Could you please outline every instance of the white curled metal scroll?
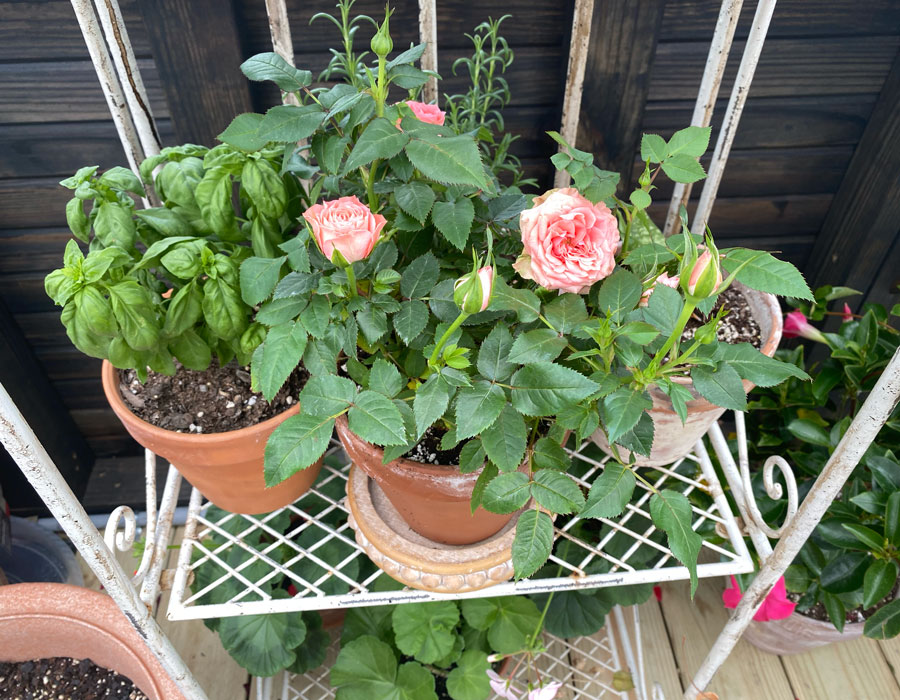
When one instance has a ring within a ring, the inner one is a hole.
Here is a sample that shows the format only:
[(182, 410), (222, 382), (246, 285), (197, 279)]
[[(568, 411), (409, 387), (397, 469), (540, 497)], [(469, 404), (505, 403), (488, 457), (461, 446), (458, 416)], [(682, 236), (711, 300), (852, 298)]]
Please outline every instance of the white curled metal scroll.
[[(133, 585), (139, 585), (144, 578), (153, 560), (157, 516), (156, 509), (157, 498), (156, 489), (156, 455), (145, 449), (145, 492), (147, 512), (145, 531), (145, 544), (140, 564), (132, 579)], [(104, 533), (104, 540), (109, 550), (126, 552), (133, 549), (137, 532), (137, 524), (135, 514), (130, 506), (119, 506), (109, 516)]]
[(745, 500), (749, 514), (755, 526), (770, 538), (780, 538), (797, 512), (799, 503), (796, 479), (789, 463), (782, 456), (772, 456), (767, 458), (763, 466), (763, 482), (766, 493), (770, 498), (778, 500), (784, 497), (782, 485), (774, 480), (774, 470), (777, 465), (787, 490), (787, 512), (781, 527), (773, 528), (764, 520), (755, 500), (750, 477), (745, 420), (743, 412), (735, 412), (735, 417), (738, 445), (739, 465)]

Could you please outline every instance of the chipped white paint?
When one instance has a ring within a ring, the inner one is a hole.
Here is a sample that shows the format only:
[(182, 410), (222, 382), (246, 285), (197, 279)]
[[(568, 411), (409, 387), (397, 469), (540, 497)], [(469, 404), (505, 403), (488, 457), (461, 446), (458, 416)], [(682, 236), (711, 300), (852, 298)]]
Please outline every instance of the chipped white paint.
[(14, 403), (4, 387), (0, 384), (0, 441), (86, 561), (104, 588), (123, 612), (188, 700), (208, 700), (206, 695), (165, 635), (131, 583), (129, 576), (120, 566), (46, 451)]
[(740, 120), (776, 5), (776, 0), (760, 0), (757, 7), (723, 121), (691, 228), (693, 234), (703, 234), (711, 212)]
[[(710, 124), (736, 29), (744, 0), (724, 0), (721, 5), (719, 14), (690, 125), (704, 127)], [(687, 205), (693, 185), (676, 182), (670, 202), (664, 229), (664, 235), (668, 236), (675, 232), (678, 224), (680, 205)]]
[(70, 0), (76, 16), (118, 134), (131, 169), (137, 174), (139, 164), (143, 161), (146, 155), (128, 109), (127, 101), (113, 67), (111, 58), (102, 37), (102, 33), (91, 0)]
[[(426, 43), (426, 47), (420, 61), (421, 69), (428, 71), (438, 72), (438, 57), (436, 0), (419, 0), (419, 17), (420, 41)], [(431, 77), (423, 88), (423, 97), (425, 102), (438, 104), (438, 89), (436, 77)]]
[(118, 76), (121, 88), (126, 98), (130, 114), (146, 158), (160, 152), (160, 141), (150, 107), (149, 101), (120, 9), (118, 0), (94, 0), (97, 12)]
[[(589, 48), (594, 0), (576, 0), (573, 16), (570, 50), (569, 54), (560, 133), (567, 142), (574, 146), (576, 142), (583, 90), (584, 79)], [(554, 182), (554, 187), (565, 187), (569, 182), (569, 174), (564, 171), (556, 171)]]

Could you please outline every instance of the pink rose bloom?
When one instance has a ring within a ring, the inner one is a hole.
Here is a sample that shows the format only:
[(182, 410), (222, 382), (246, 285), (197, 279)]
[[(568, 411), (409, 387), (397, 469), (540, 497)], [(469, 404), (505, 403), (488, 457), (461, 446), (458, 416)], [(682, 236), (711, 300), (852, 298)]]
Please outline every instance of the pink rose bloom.
[(313, 205), (303, 213), (303, 217), (309, 224), (319, 248), (329, 260), (333, 259), (334, 250), (338, 251), (349, 264), (365, 258), (371, 253), (386, 222), (385, 217), (374, 213), (354, 195)]
[(678, 289), (680, 279), (678, 275), (670, 276), (664, 272), (658, 276), (652, 285), (648, 289), (643, 292), (638, 306), (645, 307), (648, 305), (649, 299), (655, 288), (657, 283), (659, 283), (674, 289)]
[(792, 338), (801, 337), (819, 342), (825, 343), (826, 341), (822, 333), (808, 322), (804, 314), (800, 310), (796, 310), (789, 313), (785, 316), (782, 335), (786, 338)]
[[(755, 614), (753, 619), (757, 621), (773, 621), (787, 618), (794, 612), (795, 604), (787, 599), (784, 577), (781, 577)], [(734, 576), (731, 576), (731, 586), (724, 591), (722, 597), (724, 606), (729, 609), (736, 608), (743, 595)]]
[(592, 284), (610, 275), (615, 267), (615, 254), (620, 242), (617, 219), (604, 203), (593, 204), (572, 187), (550, 191), (534, 199), (532, 207), (520, 213), (520, 226), (524, 250), (514, 266), (523, 278), (532, 279), (544, 288), (582, 294), (587, 292)]
[(439, 125), (443, 125), (445, 121), (445, 112), (441, 110), (435, 105), (425, 103), (416, 101), (406, 101), (406, 104), (420, 121), (431, 124)]

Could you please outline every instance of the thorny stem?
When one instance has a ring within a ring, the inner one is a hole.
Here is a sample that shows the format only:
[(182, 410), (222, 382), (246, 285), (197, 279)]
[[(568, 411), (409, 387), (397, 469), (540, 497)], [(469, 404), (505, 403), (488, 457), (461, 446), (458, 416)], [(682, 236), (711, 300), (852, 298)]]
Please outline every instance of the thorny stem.
[(696, 307), (696, 303), (689, 299), (685, 304), (677, 321), (674, 330), (663, 346), (659, 349), (647, 369), (652, 369), (651, 376), (655, 375), (667, 353), (674, 348), (673, 357), (677, 352), (677, 345), (687, 323)]
[(429, 366), (433, 366), (435, 365), (443, 347), (453, 332), (455, 332), (470, 314), (466, 313), (465, 311), (461, 311), (459, 315), (447, 329), (441, 337), (435, 347), (428, 361)]

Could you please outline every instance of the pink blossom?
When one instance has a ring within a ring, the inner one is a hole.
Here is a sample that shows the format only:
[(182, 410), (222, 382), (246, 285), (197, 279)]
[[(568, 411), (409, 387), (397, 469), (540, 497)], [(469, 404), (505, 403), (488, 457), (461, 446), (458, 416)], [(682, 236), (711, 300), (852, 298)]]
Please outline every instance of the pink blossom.
[(553, 700), (562, 686), (562, 683), (555, 681), (541, 687), (529, 691), (528, 700)]
[(523, 250), (514, 267), (523, 278), (533, 280), (546, 289), (555, 289), (573, 293), (586, 293), (594, 283), (610, 275), (615, 267), (615, 254), (620, 242), (617, 219), (604, 203), (593, 204), (573, 188), (553, 189), (534, 199), (531, 208), (520, 213), (520, 222)]
[(852, 310), (849, 306), (849, 304), (845, 302), (843, 308), (842, 320), (844, 323), (849, 322), (853, 320), (853, 315)]
[[(795, 604), (787, 599), (784, 577), (781, 577), (755, 614), (753, 619), (757, 621), (773, 621), (787, 618), (794, 612)], [(734, 576), (731, 576), (731, 586), (724, 591), (722, 595), (724, 606), (729, 609), (736, 608), (743, 595)]]
[[(443, 125), (445, 121), (445, 112), (441, 110), (435, 105), (410, 100), (406, 101), (406, 105), (411, 109), (413, 113), (420, 121), (431, 124), (439, 125)], [(400, 121), (398, 118), (398, 126)]]
[(487, 674), (489, 678), (489, 684), (496, 695), (507, 700), (520, 700), (519, 692), (511, 686), (510, 680), (501, 676), (491, 669), (487, 669)]
[(659, 283), (674, 289), (678, 288), (680, 281), (679, 275), (671, 276), (664, 272), (658, 276), (648, 289), (643, 292), (638, 306), (646, 307), (649, 301), (650, 296), (653, 292), (657, 283)]
[(332, 262), (335, 249), (339, 252), (346, 262), (351, 263), (364, 259), (371, 253), (386, 222), (385, 216), (374, 213), (354, 195), (320, 203), (313, 205), (303, 213), (303, 218), (309, 223), (316, 241), (322, 253)]
[(785, 315), (782, 335), (786, 338), (792, 338), (801, 337), (819, 342), (826, 343), (824, 335), (816, 328), (809, 323), (803, 313), (799, 310), (795, 310)]

